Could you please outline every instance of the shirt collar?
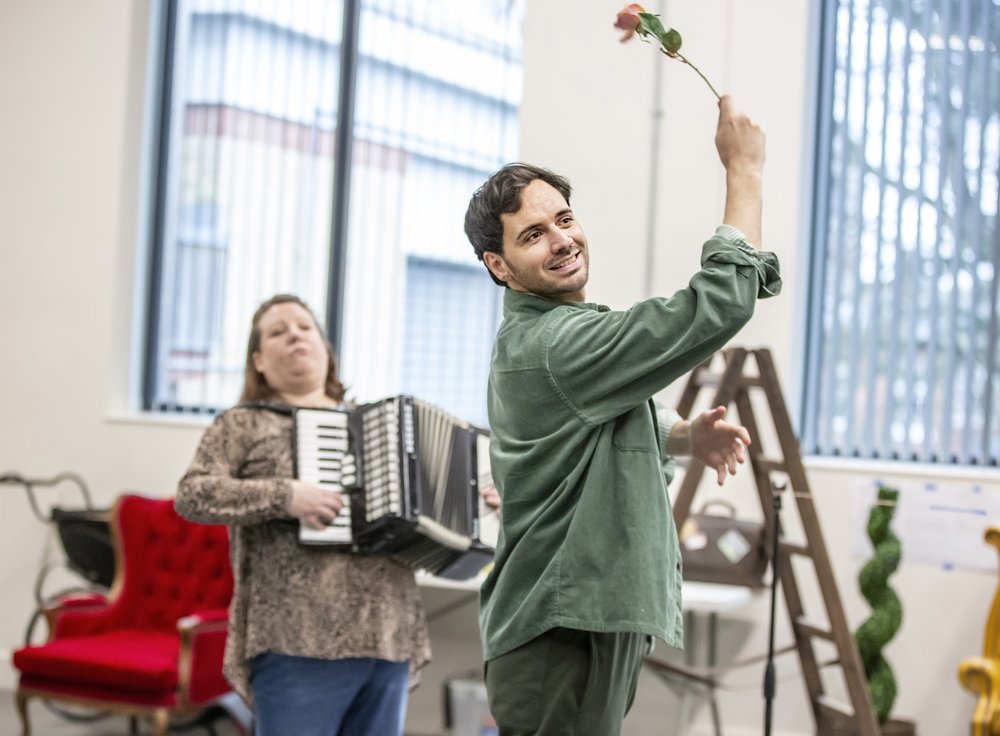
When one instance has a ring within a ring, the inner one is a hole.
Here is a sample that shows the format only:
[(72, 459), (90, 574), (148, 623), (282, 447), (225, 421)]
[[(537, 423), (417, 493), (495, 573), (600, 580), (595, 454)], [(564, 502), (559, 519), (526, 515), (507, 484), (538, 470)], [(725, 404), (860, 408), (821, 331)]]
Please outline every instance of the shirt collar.
[(608, 306), (590, 302), (567, 302), (554, 300), (528, 292), (523, 292), (505, 287), (503, 308), (505, 316), (512, 313), (545, 313), (559, 307), (565, 307), (603, 312), (609, 311)]

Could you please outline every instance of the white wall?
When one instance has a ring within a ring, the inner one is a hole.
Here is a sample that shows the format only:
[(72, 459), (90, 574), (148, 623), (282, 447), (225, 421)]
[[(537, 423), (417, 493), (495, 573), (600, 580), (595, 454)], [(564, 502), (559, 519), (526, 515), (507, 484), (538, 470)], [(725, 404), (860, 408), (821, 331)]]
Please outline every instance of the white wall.
[[(0, 309), (0, 367), (0, 469), (41, 476), (74, 469), (89, 481), (100, 505), (128, 489), (170, 495), (201, 434), (198, 422), (172, 422), (129, 415), (133, 328), (141, 316), (141, 296), (133, 287), (141, 278), (143, 155), (150, 12), (146, 0), (38, 0), (0, 5), (0, 223)], [(522, 157), (568, 174), (575, 187), (573, 205), (587, 230), (593, 251), (589, 298), (622, 307), (645, 295), (649, 167), (659, 171), (653, 286), (656, 293), (678, 289), (696, 266), (700, 244), (719, 220), (724, 184), (713, 146), (716, 105), (696, 74), (638, 42), (621, 46), (611, 26), (617, 5), (594, 0), (528, 0)], [(703, 0), (699, 2), (665, 2), (665, 18), (684, 34), (685, 50), (722, 92), (729, 92), (768, 132), (764, 241), (782, 260), (787, 289), (780, 298), (764, 303), (737, 343), (771, 348), (793, 407), (803, 347), (804, 280), (814, 62), (811, 5), (800, 0)], [(917, 720), (922, 734), (963, 734), (974, 704), (955, 679), (959, 660), (978, 651), (996, 575), (952, 572), (905, 564), (893, 580), (906, 608), (904, 625), (888, 652), (901, 684), (897, 711)], [(868, 614), (854, 582), (860, 562), (851, 555), (856, 534), (850, 494), (877, 473), (887, 480), (948, 480), (944, 471), (810, 462), (810, 481), (848, 616), (854, 625)], [(31, 591), (37, 569), (55, 547), (19, 492), (0, 486), (0, 659), (19, 644), (32, 607)], [(440, 723), (439, 678), (477, 666), (478, 652), (468, 607), (435, 623), (438, 657), (414, 698), (411, 719), (416, 731), (432, 731)], [(726, 733), (759, 732), (762, 709), (757, 669), (732, 677), (737, 689), (721, 696)], [(811, 734), (811, 721), (793, 658), (780, 664), (775, 733)], [(644, 675), (626, 734), (659, 734), (676, 701), (662, 684)], [(766, 607), (762, 600), (723, 623), (723, 657), (762, 650)], [(664, 90), (659, 162), (647, 156), (653, 131), (652, 86), (658, 64)], [(748, 507), (746, 477), (729, 491)], [(76, 502), (67, 486), (55, 495), (62, 506)], [(13, 672), (0, 667), (0, 685), (12, 685)], [(982, 474), (981, 482), (996, 485), (996, 474)]]

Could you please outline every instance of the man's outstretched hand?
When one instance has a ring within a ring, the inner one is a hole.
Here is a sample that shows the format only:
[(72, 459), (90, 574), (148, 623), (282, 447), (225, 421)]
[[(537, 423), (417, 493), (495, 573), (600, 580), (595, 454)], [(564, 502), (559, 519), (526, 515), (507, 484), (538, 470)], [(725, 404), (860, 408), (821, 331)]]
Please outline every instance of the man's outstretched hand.
[(719, 406), (703, 412), (690, 422), (690, 433), (691, 455), (716, 471), (719, 485), (723, 485), (727, 474), (735, 475), (737, 464), (745, 462), (746, 456), (745, 448), (750, 445), (751, 439), (748, 431), (745, 427), (731, 424), (723, 420), (727, 411), (726, 406)]

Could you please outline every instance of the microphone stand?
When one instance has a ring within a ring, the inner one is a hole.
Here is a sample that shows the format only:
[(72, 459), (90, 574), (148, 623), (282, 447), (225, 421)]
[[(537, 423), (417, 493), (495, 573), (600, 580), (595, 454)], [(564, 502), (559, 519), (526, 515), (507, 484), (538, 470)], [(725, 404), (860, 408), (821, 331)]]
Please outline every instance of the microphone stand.
[(779, 546), (781, 531), (780, 511), (782, 506), (781, 493), (785, 488), (785, 484), (773, 487), (772, 496), (773, 509), (772, 544), (772, 576), (770, 596), (769, 635), (768, 651), (763, 684), (763, 693), (765, 701), (764, 736), (772, 736), (772, 710), (776, 687), (776, 683), (774, 663), (775, 650), (776, 600), (778, 580)]

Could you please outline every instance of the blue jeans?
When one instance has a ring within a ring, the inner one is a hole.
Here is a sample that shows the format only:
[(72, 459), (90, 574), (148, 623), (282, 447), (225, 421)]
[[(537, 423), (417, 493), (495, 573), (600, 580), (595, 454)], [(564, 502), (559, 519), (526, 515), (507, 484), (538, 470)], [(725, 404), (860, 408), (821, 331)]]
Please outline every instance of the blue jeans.
[(402, 736), (408, 693), (409, 663), (366, 658), (327, 660), (290, 656), (268, 652), (254, 658), (251, 663), (251, 687), (255, 703), (255, 736)]

